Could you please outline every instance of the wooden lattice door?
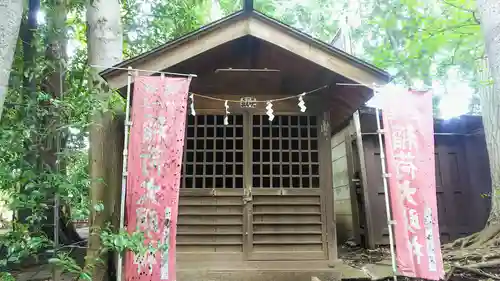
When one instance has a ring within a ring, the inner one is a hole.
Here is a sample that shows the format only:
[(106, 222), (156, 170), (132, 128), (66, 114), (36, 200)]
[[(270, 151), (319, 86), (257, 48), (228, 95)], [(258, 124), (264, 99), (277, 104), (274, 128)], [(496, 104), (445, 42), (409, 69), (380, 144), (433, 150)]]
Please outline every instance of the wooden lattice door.
[(190, 261), (199, 260), (203, 261), (239, 259), (243, 259), (244, 233), (243, 213), (244, 177), (244, 115), (229, 115), (229, 125), (224, 125), (224, 115), (198, 115), (188, 117), (179, 206), (178, 232), (177, 237), (178, 259), (186, 259)]
[(316, 116), (276, 116), (273, 122), (269, 122), (268, 116), (254, 115), (251, 121), (250, 132), (252, 140), (249, 144), (250, 154), (250, 174), (251, 184), (247, 206), (247, 228), (248, 258), (252, 260), (287, 260), (326, 259), (328, 255), (326, 237), (326, 226), (320, 184), (319, 126)]
[(324, 204), (320, 182), (319, 125), (316, 116), (276, 116), (274, 122), (269, 122), (267, 116), (243, 114), (229, 116), (229, 125), (224, 125), (224, 115), (201, 115), (188, 117), (180, 197), (177, 242), (178, 260), (184, 259), (205, 261), (262, 260), (289, 260), (324, 259), (328, 258)]

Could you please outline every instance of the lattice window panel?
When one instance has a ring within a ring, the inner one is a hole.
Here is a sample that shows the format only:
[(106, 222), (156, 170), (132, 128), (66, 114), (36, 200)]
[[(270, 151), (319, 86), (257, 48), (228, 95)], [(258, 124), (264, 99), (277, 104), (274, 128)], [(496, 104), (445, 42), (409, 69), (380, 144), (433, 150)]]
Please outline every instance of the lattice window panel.
[(254, 115), (252, 120), (253, 124), (252, 129), (252, 143), (253, 147), (252, 156), (252, 183), (254, 188), (319, 188), (319, 160), (318, 137), (318, 123), (316, 116), (277, 116), (271, 123), (266, 115)]
[(224, 125), (224, 115), (201, 115), (193, 116), (189, 115), (187, 121), (184, 158), (182, 170), (182, 181), (181, 188), (243, 188), (243, 115), (229, 115), (229, 125)]

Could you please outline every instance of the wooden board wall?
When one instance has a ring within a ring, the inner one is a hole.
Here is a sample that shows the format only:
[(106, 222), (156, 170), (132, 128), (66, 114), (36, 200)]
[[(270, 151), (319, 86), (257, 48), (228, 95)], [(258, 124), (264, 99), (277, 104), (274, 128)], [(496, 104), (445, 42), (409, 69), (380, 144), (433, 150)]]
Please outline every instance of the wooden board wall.
[(348, 159), (348, 142), (345, 137), (350, 135), (350, 127), (348, 126), (335, 134), (331, 139), (332, 159), (333, 187), (333, 191), (335, 195), (334, 203), (335, 209), (335, 218), (337, 226), (337, 233), (338, 243), (342, 243), (354, 237), (353, 210), (351, 203), (351, 189), (349, 170), (349, 161), (352, 159)]

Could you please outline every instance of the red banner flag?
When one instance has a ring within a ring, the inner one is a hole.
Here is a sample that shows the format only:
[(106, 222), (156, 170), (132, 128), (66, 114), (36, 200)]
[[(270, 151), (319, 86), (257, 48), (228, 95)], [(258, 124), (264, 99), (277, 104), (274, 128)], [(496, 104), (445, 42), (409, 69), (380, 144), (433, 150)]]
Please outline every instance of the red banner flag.
[[(129, 251), (125, 257), (125, 280), (145, 280), (152, 281), (163, 280), (176, 281), (175, 263), (176, 259), (175, 248), (180, 178), (184, 141), (187, 96), (191, 78), (171, 78), (150, 76), (144, 77), (140, 76), (135, 78), (132, 112), (128, 161), (128, 174), (126, 200), (127, 220), (127, 229), (130, 234), (137, 231), (144, 233), (145, 243), (150, 249), (143, 255), (137, 255)], [(159, 248), (162, 244), (167, 246)]]
[(383, 118), (389, 189), (393, 218), (395, 222), (395, 238), (397, 266), (399, 274), (410, 277), (438, 280), (444, 277), (444, 272), (440, 245), (437, 206), (435, 175), (434, 135), (433, 124), (432, 92), (400, 91), (391, 91), (383, 94)]

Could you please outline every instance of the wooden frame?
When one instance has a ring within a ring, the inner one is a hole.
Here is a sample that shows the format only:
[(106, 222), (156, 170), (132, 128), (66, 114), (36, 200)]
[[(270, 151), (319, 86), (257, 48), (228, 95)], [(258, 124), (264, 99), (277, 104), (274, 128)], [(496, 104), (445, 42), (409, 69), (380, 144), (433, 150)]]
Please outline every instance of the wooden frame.
[(348, 126), (347, 130), (344, 135), (344, 139), (346, 147), (346, 153), (348, 173), (350, 194), (352, 215), (353, 233), (356, 240), (356, 243), (361, 244), (361, 238), (360, 219), (359, 208), (358, 204), (362, 202), (358, 202), (356, 188), (357, 190), (357, 183), (358, 182), (354, 181), (355, 173), (356, 168), (359, 166), (359, 161), (358, 157), (354, 157), (358, 155), (354, 153), (357, 146), (352, 144), (357, 140), (351, 135), (353, 129), (353, 122), (351, 121)]

